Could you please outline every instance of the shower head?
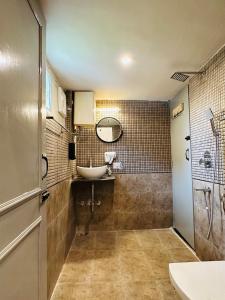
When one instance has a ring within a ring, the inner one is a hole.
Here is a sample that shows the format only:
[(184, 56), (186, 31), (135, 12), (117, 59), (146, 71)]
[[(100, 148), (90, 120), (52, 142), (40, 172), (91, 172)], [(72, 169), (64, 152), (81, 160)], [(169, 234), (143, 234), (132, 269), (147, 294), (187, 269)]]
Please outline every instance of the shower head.
[(184, 82), (185, 81), (189, 78), (189, 76), (180, 72), (176, 72), (171, 76), (171, 80), (172, 79)]
[(214, 115), (211, 108), (208, 108), (206, 111), (206, 117), (208, 121), (209, 119), (209, 121), (213, 119), (214, 117)]
[(171, 76), (171, 80), (172, 79), (184, 82), (185, 81), (190, 77), (189, 75), (199, 74), (203, 74), (205, 72), (203, 71), (196, 72), (192, 71), (194, 72), (190, 71), (192, 72), (186, 71), (187, 72), (182, 71), (184, 72), (176, 72)]
[(214, 115), (211, 109), (212, 108), (208, 108), (206, 112), (206, 117), (209, 122), (210, 120), (211, 127), (213, 134), (215, 137), (220, 135), (219, 134), (219, 133), (215, 126), (214, 117)]

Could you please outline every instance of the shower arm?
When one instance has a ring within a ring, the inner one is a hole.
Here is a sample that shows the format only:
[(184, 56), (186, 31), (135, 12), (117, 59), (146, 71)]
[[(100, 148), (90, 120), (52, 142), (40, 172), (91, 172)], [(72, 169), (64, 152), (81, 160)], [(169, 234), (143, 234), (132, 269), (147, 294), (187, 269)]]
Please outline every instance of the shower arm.
[(206, 72), (204, 71), (179, 71), (178, 73), (184, 74), (188, 74), (192, 75), (197, 74), (203, 74)]

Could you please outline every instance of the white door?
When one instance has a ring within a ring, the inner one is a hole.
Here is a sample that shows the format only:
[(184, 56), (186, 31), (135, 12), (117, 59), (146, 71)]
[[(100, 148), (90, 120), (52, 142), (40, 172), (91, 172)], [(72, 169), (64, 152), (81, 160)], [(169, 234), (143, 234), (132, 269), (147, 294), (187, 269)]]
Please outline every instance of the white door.
[(171, 118), (171, 137), (172, 159), (172, 167), (173, 189), (173, 225), (176, 230), (180, 233), (189, 244), (194, 248), (194, 232), (193, 209), (192, 184), (191, 161), (191, 157), (190, 140), (187, 140), (184, 138), (190, 136), (189, 106), (188, 91), (188, 87), (185, 87), (170, 103), (171, 116), (174, 108), (181, 103), (185, 104), (184, 105), (184, 110), (179, 116), (174, 119)]
[(40, 48), (41, 28), (27, 0), (12, 0), (6, 1), (0, 0), (0, 115), (0, 299), (5, 300), (36, 300), (45, 299), (45, 295), (40, 292), (45, 288), (41, 280), (43, 267), (43, 252), (41, 251), (42, 239), (41, 188), (41, 115), (40, 110), (41, 106), (40, 91)]

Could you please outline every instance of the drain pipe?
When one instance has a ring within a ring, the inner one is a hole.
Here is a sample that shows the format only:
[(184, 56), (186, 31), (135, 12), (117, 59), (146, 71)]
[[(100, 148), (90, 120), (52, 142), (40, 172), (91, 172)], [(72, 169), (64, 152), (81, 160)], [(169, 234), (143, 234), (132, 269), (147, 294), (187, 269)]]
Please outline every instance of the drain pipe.
[(91, 182), (91, 196), (90, 211), (90, 217), (85, 227), (85, 235), (88, 235), (89, 231), (89, 227), (92, 220), (93, 220), (94, 214), (95, 201), (94, 200), (94, 182)]

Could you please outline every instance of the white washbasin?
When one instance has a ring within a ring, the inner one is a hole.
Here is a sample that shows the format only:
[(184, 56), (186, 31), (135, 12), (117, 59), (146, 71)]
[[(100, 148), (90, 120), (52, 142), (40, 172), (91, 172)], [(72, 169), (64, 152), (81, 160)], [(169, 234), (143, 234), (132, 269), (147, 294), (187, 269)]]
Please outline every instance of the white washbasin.
[(105, 164), (104, 166), (96, 167), (83, 167), (77, 166), (77, 171), (79, 175), (87, 179), (96, 179), (100, 178), (104, 175), (106, 174), (107, 167)]
[(169, 264), (170, 279), (173, 285), (183, 300), (225, 300), (225, 261), (206, 261), (204, 262), (195, 262), (177, 263), (173, 263)]

